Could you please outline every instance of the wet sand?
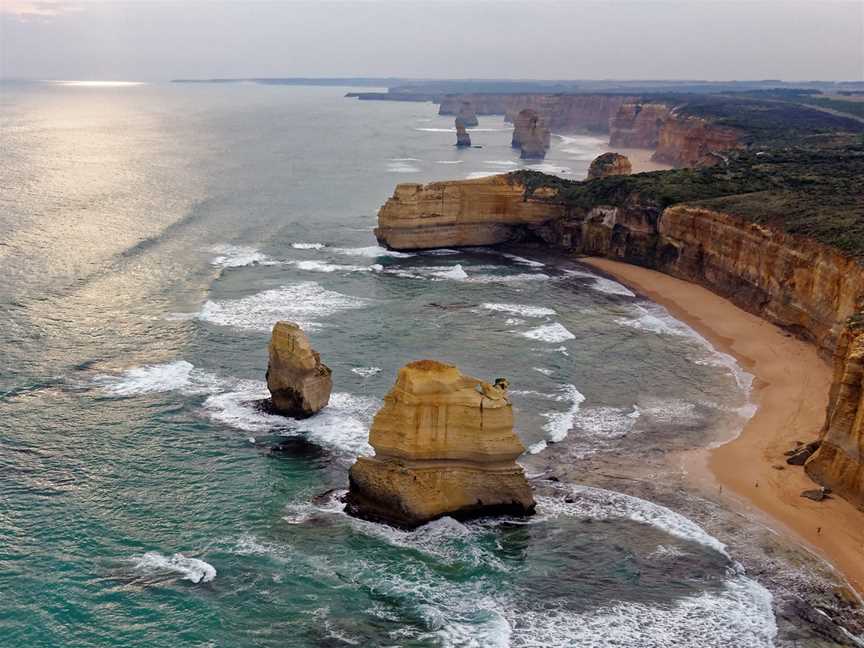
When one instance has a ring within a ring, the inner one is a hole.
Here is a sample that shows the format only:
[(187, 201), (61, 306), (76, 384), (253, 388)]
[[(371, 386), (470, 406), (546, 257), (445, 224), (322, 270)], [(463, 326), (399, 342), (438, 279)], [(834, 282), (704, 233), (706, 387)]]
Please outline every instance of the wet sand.
[(749, 516), (761, 517), (769, 527), (784, 535), (794, 534), (802, 546), (826, 559), (860, 593), (864, 592), (864, 513), (836, 496), (819, 503), (800, 497), (800, 491), (818, 487), (806, 475), (802, 467), (786, 465), (784, 452), (799, 443), (816, 439), (823, 422), (831, 377), (831, 366), (818, 356), (814, 346), (792, 337), (777, 327), (747, 312), (700, 286), (643, 268), (605, 259), (579, 259), (609, 274), (666, 308), (674, 316), (692, 327), (721, 351), (730, 354), (754, 377), (753, 401), (759, 408), (737, 438), (716, 448), (691, 452), (675, 457), (688, 481), (699, 488), (729, 502)]

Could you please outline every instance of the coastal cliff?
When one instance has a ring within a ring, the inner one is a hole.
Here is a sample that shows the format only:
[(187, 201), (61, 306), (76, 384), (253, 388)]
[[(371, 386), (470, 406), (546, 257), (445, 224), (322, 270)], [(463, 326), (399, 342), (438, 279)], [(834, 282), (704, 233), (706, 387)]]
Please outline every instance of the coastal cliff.
[(718, 126), (700, 118), (680, 115), (673, 111), (660, 128), (655, 152), (651, 159), (678, 167), (713, 165), (721, 162), (725, 157), (722, 152), (742, 147), (741, 134), (734, 129)]
[(464, 100), (469, 101), (478, 115), (495, 114), (504, 114), (506, 120), (513, 122), (521, 110), (530, 109), (536, 112), (548, 127), (554, 131), (578, 131), (608, 134), (610, 119), (615, 115), (622, 104), (635, 98), (620, 95), (588, 94), (581, 95), (555, 94), (472, 94), (468, 95), (447, 95), (441, 98), (439, 109), (439, 115), (457, 115)]
[(829, 487), (864, 511), (864, 330), (857, 318), (843, 334), (837, 346), (834, 362), (834, 371), (825, 424), (821, 434), (820, 447), (805, 465), (805, 470), (816, 482)]
[[(855, 234), (864, 204), (856, 178), (864, 161), (862, 151), (853, 148), (831, 163), (832, 152), (744, 156), (720, 167), (605, 178), (579, 184), (527, 171), (470, 181), (441, 182), (430, 185), (401, 185), (379, 213), (378, 241), (393, 249), (408, 249), (494, 243), (533, 241), (571, 253), (607, 257), (647, 267), (705, 286), (743, 308), (816, 345), (825, 358), (835, 354), (836, 371), (827, 420), (822, 433), (823, 445), (806, 466), (812, 477), (864, 509), (864, 406), (862, 402), (862, 367), (864, 336), (859, 330), (864, 296), (864, 268), (856, 257), (862, 240)], [(833, 217), (807, 218), (807, 211), (823, 209), (832, 199), (838, 201)], [(807, 193), (793, 193), (806, 181)], [(832, 222), (845, 223), (839, 233)]]
[(713, 124), (704, 119), (682, 114), (669, 105), (662, 103), (651, 103), (631, 102), (622, 105), (610, 122), (610, 147), (655, 149), (653, 160), (679, 167), (713, 165), (723, 160), (721, 152), (742, 147), (742, 134), (738, 130)]
[(407, 250), (454, 246), (491, 245), (507, 242), (514, 236), (513, 226), (539, 225), (564, 214), (565, 208), (537, 201), (524, 200), (524, 186), (513, 182), (507, 176), (499, 175), (470, 180), (432, 183), (425, 185), (410, 183), (397, 185), (393, 195), (380, 210), (375, 234), (380, 243), (392, 249)]

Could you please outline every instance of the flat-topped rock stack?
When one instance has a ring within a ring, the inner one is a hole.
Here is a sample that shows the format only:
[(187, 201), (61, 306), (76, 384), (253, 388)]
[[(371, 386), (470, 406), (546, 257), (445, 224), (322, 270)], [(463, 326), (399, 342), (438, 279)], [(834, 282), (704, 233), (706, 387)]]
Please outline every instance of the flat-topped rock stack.
[(469, 134), (467, 131), (465, 121), (460, 117), (455, 117), (455, 125), (457, 137), (456, 147), (471, 147), (471, 139)]
[(493, 385), (461, 373), (457, 367), (432, 360), (422, 360), (408, 364), (399, 371), (397, 380), (374, 419), (369, 438), (376, 456), (359, 458), (349, 472), (350, 488), (346, 500), (346, 510), (352, 515), (405, 528), (413, 528), (443, 516), (451, 516), (462, 519), (493, 514), (527, 515), (533, 513), (535, 502), (522, 468), (515, 461), (526, 450), (513, 430), (512, 406), (506, 394), (506, 381), (500, 379)]
[(331, 369), (321, 362), (319, 354), (313, 349), (308, 338), (298, 324), (287, 321), (279, 321), (274, 325), (269, 346), (269, 360), (266, 379), (274, 410), (281, 414), (295, 418), (306, 418), (318, 412), (328, 404), (332, 386)]
[(514, 120), (514, 130), (510, 146), (521, 149), (521, 159), (543, 159), (551, 144), (551, 134), (545, 123), (534, 109), (527, 108), (520, 111)]

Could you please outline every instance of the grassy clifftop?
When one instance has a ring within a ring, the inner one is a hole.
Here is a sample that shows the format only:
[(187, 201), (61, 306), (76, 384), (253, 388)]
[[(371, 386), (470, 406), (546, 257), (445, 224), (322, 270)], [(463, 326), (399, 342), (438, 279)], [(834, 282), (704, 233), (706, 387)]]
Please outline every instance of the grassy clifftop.
[(555, 202), (561, 202), (576, 210), (585, 210), (603, 204), (620, 206), (634, 199), (654, 205), (659, 209), (682, 203), (698, 205), (732, 214), (748, 221), (765, 224), (830, 245), (855, 258), (864, 258), (864, 138), (845, 137), (811, 146), (801, 146), (757, 152), (747, 151), (730, 153), (728, 164), (704, 168), (681, 169), (624, 176), (616, 176), (583, 182), (569, 181), (532, 171), (517, 171), (510, 176), (525, 186), (529, 196), (542, 187), (555, 187), (558, 191)]

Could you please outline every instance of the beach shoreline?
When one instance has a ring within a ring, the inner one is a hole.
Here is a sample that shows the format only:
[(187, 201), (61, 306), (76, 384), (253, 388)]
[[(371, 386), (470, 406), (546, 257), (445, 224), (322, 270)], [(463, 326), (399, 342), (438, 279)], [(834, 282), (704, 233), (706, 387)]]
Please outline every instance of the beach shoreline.
[(745, 515), (759, 517), (778, 534), (794, 535), (799, 545), (827, 561), (858, 594), (864, 592), (864, 513), (837, 496), (818, 502), (801, 497), (801, 491), (818, 487), (799, 466), (786, 466), (784, 453), (798, 443), (816, 439), (823, 424), (831, 379), (831, 366), (817, 354), (816, 347), (796, 338), (776, 326), (741, 309), (702, 286), (641, 267), (606, 259), (584, 257), (580, 261), (604, 272), (667, 309), (675, 317), (690, 326), (719, 350), (734, 357), (754, 378), (752, 400), (757, 409), (737, 437), (718, 446), (681, 453), (674, 458), (686, 481), (701, 491), (723, 500)]

